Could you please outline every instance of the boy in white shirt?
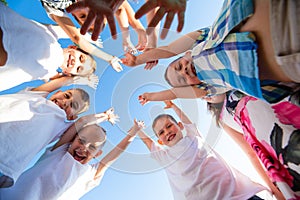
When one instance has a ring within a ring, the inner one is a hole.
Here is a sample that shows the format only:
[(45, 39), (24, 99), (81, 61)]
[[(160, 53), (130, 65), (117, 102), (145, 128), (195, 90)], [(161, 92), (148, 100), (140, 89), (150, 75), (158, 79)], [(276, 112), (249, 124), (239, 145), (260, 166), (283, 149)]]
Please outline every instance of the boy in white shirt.
[[(48, 149), (36, 164), (30, 169), (21, 175), (19, 179), (13, 187), (0, 190), (0, 195), (1, 199), (28, 200), (55, 200), (60, 199), (71, 200), (79, 199), (86, 193), (99, 184), (106, 170), (120, 155), (134, 138), (137, 132), (142, 128), (143, 124), (136, 121), (123, 140), (99, 162), (95, 164), (88, 164), (90, 160), (102, 154), (102, 148), (106, 140), (105, 130), (97, 125), (93, 125), (94, 122), (90, 122), (90, 117), (96, 117), (96, 123), (106, 120), (110, 121), (116, 116), (110, 111), (94, 115), (90, 115), (83, 117), (71, 126), (56, 144)], [(73, 134), (73, 138), (68, 137)], [(85, 122), (89, 122), (87, 126)]]
[(65, 120), (75, 120), (78, 114), (85, 111), (89, 108), (89, 95), (83, 89), (72, 89), (64, 91), (58, 91), (52, 95), (49, 99), (46, 98), (49, 93), (63, 86), (72, 82), (73, 78), (68, 76), (53, 80), (31, 90), (22, 91), (15, 94), (0, 95), (0, 144), (1, 148), (0, 155), (0, 187), (11, 187), (37, 153), (50, 143), (56, 140), (71, 124)]
[[(173, 195), (175, 200), (223, 199), (238, 200), (253, 199), (261, 199), (254, 194), (266, 189), (262, 185), (252, 182), (249, 178), (227, 165), (225, 161), (204, 142), (199, 133), (196, 127), (180, 109), (170, 101), (165, 101), (168, 108), (172, 108), (176, 113), (182, 122), (177, 122), (171, 115), (165, 114), (160, 115), (154, 119), (152, 127), (160, 145), (166, 145), (167, 149), (155, 144), (156, 143), (141, 130), (138, 134), (151, 152), (151, 156), (158, 161), (161, 166), (164, 166), (172, 189)], [(185, 136), (183, 132), (187, 132)]]

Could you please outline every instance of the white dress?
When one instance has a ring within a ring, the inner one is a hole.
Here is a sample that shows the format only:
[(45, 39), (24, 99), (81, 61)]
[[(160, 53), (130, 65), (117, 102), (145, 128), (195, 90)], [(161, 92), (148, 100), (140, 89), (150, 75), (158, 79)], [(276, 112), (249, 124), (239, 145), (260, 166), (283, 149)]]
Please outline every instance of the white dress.
[(75, 160), (67, 151), (69, 144), (65, 144), (52, 151), (51, 150), (51, 146), (33, 167), (22, 174), (14, 186), (10, 188), (0, 190), (1, 199), (28, 200), (58, 200), (56, 199), (74, 200), (78, 199), (91, 189), (95, 187), (100, 183), (102, 176), (95, 180), (94, 179), (98, 164), (93, 165), (87, 164), (84, 165)]
[(7, 176), (11, 177), (15, 181), (26, 168), (30, 162), (36, 155), (40, 151), (50, 143), (55, 140), (69, 127), (71, 123), (65, 121), (66, 117), (65, 111), (60, 108), (53, 102), (44, 98), (49, 94), (46, 92), (23, 91), (16, 94), (0, 95), (0, 145), (1, 149), (0, 154), (0, 172)]
[(175, 145), (169, 148), (164, 149), (154, 144), (152, 147), (151, 153), (152, 157), (158, 161), (161, 166), (165, 168), (172, 189), (173, 195), (175, 200), (192, 200), (207, 199), (212, 200), (225, 199), (236, 200), (247, 199), (259, 192), (266, 189), (263, 186), (253, 182), (247, 177), (236, 170), (228, 166), (225, 161), (210, 148), (202, 139), (195, 125), (191, 124), (183, 124), (186, 131), (186, 136)]
[(0, 27), (3, 33), (3, 44), (8, 56), (6, 64), (0, 68), (0, 91), (2, 91), (18, 85), (28, 81), (39, 79), (48, 79), (58, 73), (55, 70), (63, 64), (63, 51), (54, 34), (45, 26), (21, 16), (0, 2)]

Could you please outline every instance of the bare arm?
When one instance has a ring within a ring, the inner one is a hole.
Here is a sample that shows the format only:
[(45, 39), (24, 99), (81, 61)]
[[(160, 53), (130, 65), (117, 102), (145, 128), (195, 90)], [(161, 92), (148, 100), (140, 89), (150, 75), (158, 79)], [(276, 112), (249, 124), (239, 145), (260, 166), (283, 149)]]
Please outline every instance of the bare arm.
[(175, 104), (171, 101), (164, 101), (166, 105), (165, 109), (170, 108), (172, 108), (180, 119), (181, 121), (182, 122), (186, 124), (192, 124), (191, 120), (190, 120), (184, 112)]
[(149, 150), (150, 152), (151, 150), (151, 148), (154, 142), (148, 135), (141, 130), (141, 131), (138, 132), (139, 137), (140, 137)]
[(278, 200), (280, 199), (281, 200), (285, 199), (282, 194), (277, 188), (271, 181), (266, 173), (265, 169), (263, 167), (254, 151), (250, 146), (245, 140), (242, 133), (238, 132), (235, 130), (226, 125), (227, 124), (222, 123), (222, 126), (225, 131), (241, 148), (246, 154), (250, 160), (253, 166), (265, 183), (266, 183), (273, 193)]
[(54, 146), (52, 149), (53, 150), (67, 143), (71, 142), (74, 138), (77, 132), (85, 126), (94, 124), (98, 124), (104, 122), (104, 121), (108, 121), (113, 124), (114, 124), (118, 117), (114, 112), (113, 108), (111, 108), (106, 111), (101, 113), (96, 114), (92, 114), (80, 117), (77, 121), (72, 124), (64, 133), (59, 140)]
[(79, 30), (78, 30), (70, 19), (65, 17), (61, 17), (53, 15), (50, 15), (65, 32), (69, 37), (75, 44), (79, 45), (80, 48), (87, 52), (108, 62), (110, 62), (113, 58), (113, 56), (104, 52), (98, 48), (91, 44), (91, 43), (84, 39), (83, 35), (81, 35)]
[(159, 92), (145, 93), (139, 96), (140, 103), (143, 105), (149, 101), (158, 101), (173, 100), (177, 98), (189, 98), (187, 99), (200, 98), (206, 96), (207, 92), (207, 91), (204, 90), (196, 87), (188, 86), (186, 87), (180, 87), (174, 88), (167, 90), (161, 91)]
[(106, 171), (106, 169), (112, 165), (117, 159), (121, 154), (133, 140), (137, 133), (143, 126), (143, 122), (137, 122), (135, 119), (134, 124), (132, 127), (128, 132), (128, 133), (122, 141), (112, 150), (100, 161), (97, 171), (95, 175), (95, 179), (97, 178)]
[(64, 86), (72, 83), (73, 81), (73, 77), (67, 76), (62, 76), (62, 77), (54, 79), (41, 85), (37, 87), (32, 89), (32, 91), (43, 91), (52, 92)]
[(196, 31), (187, 34), (174, 41), (167, 46), (158, 47), (145, 52), (144, 53), (137, 56), (129, 55), (126, 54), (126, 58), (122, 59), (123, 63), (128, 66), (135, 66), (146, 63), (147, 62), (153, 61), (165, 58), (169, 58), (175, 56), (188, 50), (191, 48), (197, 38), (201, 33), (202, 32)]

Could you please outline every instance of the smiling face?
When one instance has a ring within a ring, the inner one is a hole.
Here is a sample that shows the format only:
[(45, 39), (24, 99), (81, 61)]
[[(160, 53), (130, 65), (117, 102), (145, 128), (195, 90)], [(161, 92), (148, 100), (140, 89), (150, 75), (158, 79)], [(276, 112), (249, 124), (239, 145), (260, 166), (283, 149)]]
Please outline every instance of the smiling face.
[(68, 150), (68, 151), (73, 157), (76, 160), (82, 164), (85, 164), (89, 162), (92, 158), (100, 156), (102, 152), (101, 149), (106, 139), (106, 137), (105, 133), (102, 128), (96, 125), (89, 125), (80, 130), (71, 144)]
[(176, 60), (169, 65), (166, 72), (166, 78), (171, 85), (171, 86), (175, 87), (188, 86), (197, 84), (201, 83), (197, 76), (191, 55), (191, 52), (186, 52), (186, 54), (182, 57)]
[(78, 75), (83, 76), (91, 74), (94, 71), (92, 66), (95, 65), (93, 60), (92, 57), (80, 51), (73, 48), (74, 47), (70, 47), (63, 50), (64, 57), (64, 62), (61, 67), (64, 74), (69, 75)]
[(50, 97), (50, 100), (60, 107), (62, 109), (65, 111), (68, 120), (73, 120), (77, 118), (77, 114), (81, 111), (86, 107), (86, 103), (82, 98), (81, 93), (77, 90), (67, 90), (65, 91), (58, 91)]
[(157, 121), (156, 119), (153, 129), (156, 135), (159, 139), (159, 143), (170, 147), (176, 144), (183, 138), (183, 134), (182, 133), (183, 127), (182, 123), (179, 122), (177, 123), (173, 120), (167, 116), (162, 116), (164, 117), (160, 117)]

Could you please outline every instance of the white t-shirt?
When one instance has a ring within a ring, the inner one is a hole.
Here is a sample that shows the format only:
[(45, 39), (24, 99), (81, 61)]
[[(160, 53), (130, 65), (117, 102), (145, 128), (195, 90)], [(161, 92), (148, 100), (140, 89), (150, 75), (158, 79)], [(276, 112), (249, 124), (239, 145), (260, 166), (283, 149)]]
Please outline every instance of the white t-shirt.
[(22, 174), (14, 186), (10, 188), (0, 190), (1, 199), (26, 200), (56, 200), (58, 199), (75, 200), (81, 197), (87, 192), (99, 184), (103, 176), (95, 180), (94, 179), (98, 164), (93, 165), (87, 164), (84, 165), (75, 160), (67, 151), (69, 144), (65, 144), (52, 151), (51, 150), (52, 146), (47, 150), (37, 163), (31, 168)]
[(242, 200), (250, 198), (260, 191), (266, 189), (263, 186), (253, 182), (247, 177), (227, 165), (223, 159), (206, 144), (205, 144), (198, 131), (195, 125), (191, 124), (183, 124), (187, 135), (175, 145), (169, 148), (164, 149), (155, 144), (152, 146), (151, 153), (152, 157), (158, 161), (163, 168), (164, 166), (172, 189), (173, 195), (175, 200), (197, 200), (201, 199), (214, 200), (224, 199), (237, 200)]
[(0, 24), (3, 34), (3, 44), (8, 56), (6, 64), (0, 68), (0, 91), (2, 91), (18, 85), (28, 81), (39, 79), (48, 79), (58, 73), (55, 70), (62, 65), (64, 57), (63, 56), (63, 51), (54, 34), (45, 26), (21, 16), (0, 2)]
[(48, 92), (21, 91), (20, 93), (4, 95), (0, 95), (0, 145), (1, 149), (0, 154), (0, 172), (16, 180), (25, 169), (36, 154), (49, 144), (51, 142), (55, 140), (69, 127), (71, 123), (65, 121), (66, 117), (65, 111), (51, 101), (45, 98), (48, 94)]

